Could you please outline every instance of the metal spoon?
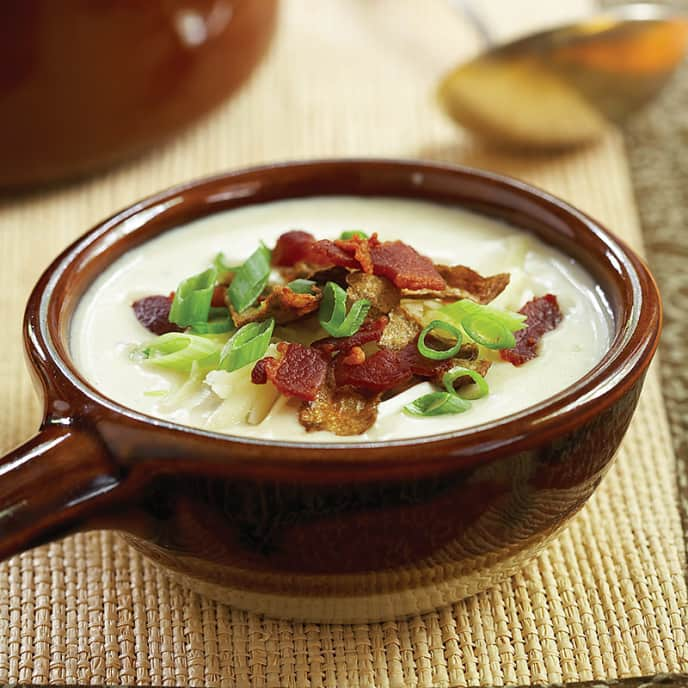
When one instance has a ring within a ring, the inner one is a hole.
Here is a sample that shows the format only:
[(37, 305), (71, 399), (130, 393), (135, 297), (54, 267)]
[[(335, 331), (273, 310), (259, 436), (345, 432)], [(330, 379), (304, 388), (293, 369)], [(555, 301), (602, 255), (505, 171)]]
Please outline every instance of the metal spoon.
[(478, 136), (499, 144), (548, 148), (560, 148), (588, 142), (603, 133), (610, 122), (618, 123), (655, 97), (681, 62), (688, 43), (688, 17), (667, 6), (652, 4), (631, 4), (612, 8), (581, 22), (534, 34), (503, 45), (492, 47), (489, 33), (483, 23), (466, 2), (454, 0), (455, 4), (460, 4), (466, 17), (488, 43), (488, 50), (476, 58), (455, 68), (440, 83), (438, 93), (441, 105), (454, 120)]

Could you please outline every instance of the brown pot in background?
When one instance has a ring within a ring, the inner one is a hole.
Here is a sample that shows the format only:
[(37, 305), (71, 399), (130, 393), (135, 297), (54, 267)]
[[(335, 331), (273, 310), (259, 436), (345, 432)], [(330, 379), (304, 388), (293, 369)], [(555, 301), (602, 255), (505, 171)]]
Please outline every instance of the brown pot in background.
[(0, 187), (26, 186), (78, 175), (101, 168), (161, 142), (226, 98), (245, 80), (265, 52), (275, 24), (277, 0), (16, 0), (4, 0), (0, 6)]

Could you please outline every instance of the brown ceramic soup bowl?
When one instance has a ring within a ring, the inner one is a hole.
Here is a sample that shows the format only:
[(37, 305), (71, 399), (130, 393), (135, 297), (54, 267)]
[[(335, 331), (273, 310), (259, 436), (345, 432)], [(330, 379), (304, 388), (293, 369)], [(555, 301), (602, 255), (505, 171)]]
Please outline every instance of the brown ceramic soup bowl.
[[(77, 530), (108, 528), (120, 531), (132, 546), (199, 591), (225, 602), (271, 615), (319, 621), (366, 621), (425, 611), (482, 590), (516, 571), (585, 503), (604, 475), (631, 419), (646, 371), (657, 345), (661, 318), (660, 300), (654, 281), (640, 258), (594, 221), (558, 199), (519, 182), (476, 170), (411, 161), (345, 160), (276, 165), (228, 174), (175, 188), (136, 204), (100, 224), (62, 253), (41, 278), (27, 303), (24, 343), (45, 403), (43, 423), (38, 434), (0, 461), (0, 554), (1, 558)], [(69, 355), (69, 330), (75, 307), (90, 283), (118, 256), (160, 233), (210, 213), (284, 198), (340, 194), (391, 196), (438, 201), (499, 218), (531, 232), (581, 262), (603, 289), (613, 312), (613, 341), (607, 354), (589, 374), (547, 401), (495, 422), (446, 434), (403, 441), (352, 444), (261, 441), (216, 434), (152, 418), (113, 402), (84, 380)]]

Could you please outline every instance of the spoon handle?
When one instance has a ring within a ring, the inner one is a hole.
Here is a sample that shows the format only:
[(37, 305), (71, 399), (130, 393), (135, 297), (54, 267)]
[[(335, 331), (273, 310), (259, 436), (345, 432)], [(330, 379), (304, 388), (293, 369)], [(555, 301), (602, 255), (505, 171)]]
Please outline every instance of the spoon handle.
[(468, 21), (482, 40), (486, 48), (494, 47), (495, 43), (492, 33), (484, 20), (476, 10), (474, 4), (469, 0), (449, 0), (449, 4), (457, 11), (463, 15)]

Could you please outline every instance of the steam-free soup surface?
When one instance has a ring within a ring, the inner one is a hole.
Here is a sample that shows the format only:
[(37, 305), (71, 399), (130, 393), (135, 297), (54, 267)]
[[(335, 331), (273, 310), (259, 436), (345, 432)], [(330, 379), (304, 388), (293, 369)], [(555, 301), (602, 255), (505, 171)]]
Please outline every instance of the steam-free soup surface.
[[(72, 356), (84, 376), (100, 392), (121, 404), (153, 416), (234, 435), (278, 440), (336, 442), (380, 441), (430, 435), (477, 425), (516, 413), (561, 391), (586, 374), (601, 358), (609, 347), (611, 318), (603, 294), (590, 275), (576, 262), (525, 232), (487, 218), (442, 205), (386, 198), (316, 197), (269, 203), (220, 213), (172, 230), (123, 255), (93, 283), (78, 306), (71, 332)], [(130, 360), (131, 350), (154, 337), (136, 320), (130, 304), (142, 296), (171, 293), (181, 280), (206, 268), (221, 250), (232, 264), (240, 263), (254, 251), (260, 239), (270, 247), (281, 233), (296, 228), (309, 231), (319, 238), (336, 238), (344, 230), (359, 229), (378, 233), (381, 240), (402, 240), (439, 263), (467, 265), (486, 275), (502, 272), (511, 273), (510, 286), (490, 305), (515, 310), (533, 297), (551, 293), (556, 294), (565, 319), (542, 339), (538, 357), (519, 367), (495, 358), (487, 376), (491, 394), (472, 402), (472, 409), (462, 414), (422, 418), (410, 417), (402, 412), (403, 405), (436, 388), (426, 381), (380, 404), (377, 422), (363, 435), (339, 438), (327, 432), (308, 432), (298, 423), (298, 403), (279, 398), (267, 415), (251, 413), (266, 386), (240, 385), (222, 396), (221, 386), (209, 384), (213, 378), (183, 385), (179, 374)]]

